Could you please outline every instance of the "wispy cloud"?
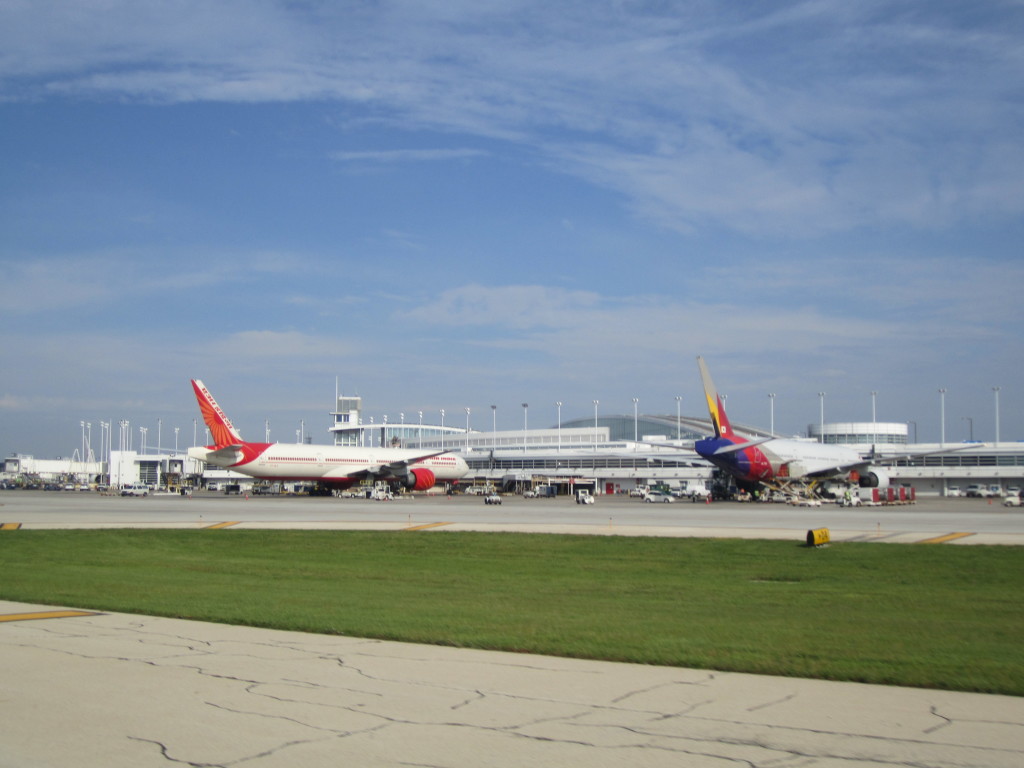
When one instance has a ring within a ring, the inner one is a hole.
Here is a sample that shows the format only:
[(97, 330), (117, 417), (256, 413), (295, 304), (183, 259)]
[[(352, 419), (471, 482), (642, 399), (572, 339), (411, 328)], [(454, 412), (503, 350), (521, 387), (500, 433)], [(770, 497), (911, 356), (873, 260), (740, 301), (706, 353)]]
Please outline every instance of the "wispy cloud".
[(467, 149), (405, 149), (403, 150), (371, 151), (340, 151), (332, 153), (330, 157), (336, 161), (347, 162), (403, 163), (408, 162), (432, 162), (456, 160), (465, 160), (487, 155), (483, 150)]

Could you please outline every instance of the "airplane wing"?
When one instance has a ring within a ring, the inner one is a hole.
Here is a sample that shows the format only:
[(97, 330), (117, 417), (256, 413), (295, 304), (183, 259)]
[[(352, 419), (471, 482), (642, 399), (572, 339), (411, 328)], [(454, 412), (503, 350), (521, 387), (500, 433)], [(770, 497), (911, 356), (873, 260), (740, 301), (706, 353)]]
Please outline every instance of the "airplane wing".
[(401, 477), (408, 473), (410, 465), (420, 461), (451, 452), (447, 450), (442, 451), (436, 451), (398, 461), (382, 463), (374, 467), (369, 467), (352, 471), (341, 471), (328, 473), (327, 477), (347, 477), (355, 479), (360, 479), (368, 477)]
[(874, 455), (874, 447), (871, 454), (858, 461), (824, 467), (808, 472), (804, 476), (812, 478), (822, 478), (838, 474), (844, 474), (854, 470), (858, 471), (863, 470), (871, 466), (888, 465), (898, 462), (926, 456), (955, 452), (971, 446), (964, 445), (924, 452), (901, 454), (896, 454), (886, 457)]

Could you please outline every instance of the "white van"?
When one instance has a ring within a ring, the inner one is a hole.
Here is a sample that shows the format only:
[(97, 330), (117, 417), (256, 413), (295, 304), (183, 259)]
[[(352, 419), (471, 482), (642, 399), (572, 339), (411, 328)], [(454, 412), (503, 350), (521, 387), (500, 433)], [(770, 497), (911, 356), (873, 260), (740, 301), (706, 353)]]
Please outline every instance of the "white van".
[(149, 492), (148, 486), (141, 484), (126, 484), (121, 487), (120, 494), (122, 496), (148, 496)]

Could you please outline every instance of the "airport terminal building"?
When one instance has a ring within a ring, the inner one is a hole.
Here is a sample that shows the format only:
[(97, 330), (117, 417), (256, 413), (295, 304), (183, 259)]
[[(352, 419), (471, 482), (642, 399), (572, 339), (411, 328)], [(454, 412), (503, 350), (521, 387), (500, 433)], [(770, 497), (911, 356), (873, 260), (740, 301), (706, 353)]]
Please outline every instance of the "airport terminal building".
[[(616, 414), (564, 421), (552, 427), (529, 429), (525, 423), (523, 430), (469, 430), (469, 413), (457, 412), (447, 418), (461, 420), (466, 426), (446, 424), (443, 410), (440, 424), (424, 423), (423, 413), (401, 414), (398, 421), (363, 419), (361, 397), (338, 396), (329, 431), (336, 445), (415, 448), (425, 452), (452, 451), (463, 457), (471, 469), (460, 486), (481, 486), (516, 493), (545, 484), (565, 494), (584, 487), (598, 494), (625, 493), (633, 489), (661, 484), (676, 488), (697, 485), (711, 486), (717, 480), (715, 470), (692, 450), (694, 441), (713, 432), (709, 419), (682, 415)], [(810, 425), (807, 440), (847, 445), (861, 450), (866, 457), (873, 449), (885, 455), (925, 454), (884, 468), (893, 485), (910, 485), (921, 495), (944, 495), (974, 484), (1005, 490), (1024, 487), (1024, 443), (910, 444), (906, 423), (865, 422)], [(169, 488), (230, 484), (243, 490), (252, 487), (254, 479), (221, 469), (209, 468), (179, 452), (121, 450), (84, 462), (73, 459), (41, 460), (17, 453), (4, 460), (3, 477), (9, 482), (31, 481), (66, 485), (120, 485), (133, 482)], [(770, 436), (765, 431), (734, 423), (734, 429), (753, 438)]]

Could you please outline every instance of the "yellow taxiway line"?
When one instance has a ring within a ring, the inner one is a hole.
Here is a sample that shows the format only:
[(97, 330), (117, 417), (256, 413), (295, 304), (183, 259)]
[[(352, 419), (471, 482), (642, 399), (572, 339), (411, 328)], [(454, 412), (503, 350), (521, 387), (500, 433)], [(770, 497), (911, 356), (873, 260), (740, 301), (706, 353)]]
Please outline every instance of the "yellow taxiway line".
[(923, 544), (934, 544), (943, 543), (974, 535), (974, 532), (955, 532), (949, 534), (924, 540), (916, 543)]
[(5, 614), (0, 614), (0, 622), (5, 622), (31, 620), (42, 619), (75, 617), (98, 615), (96, 612), (69, 610), (58, 610), (56, 611), (48, 611), (27, 613)]
[(223, 522), (203, 527), (207, 530), (220, 529), (227, 528), (233, 526), (238, 525), (241, 521), (232, 521), (228, 522)]
[(408, 527), (401, 530), (406, 531), (416, 531), (434, 528), (453, 524), (450, 522), (434, 522), (436, 523), (425, 524), (416, 526)]
[(0, 525), (0, 530), (17, 530), (21, 528), (22, 523), (4, 523)]

